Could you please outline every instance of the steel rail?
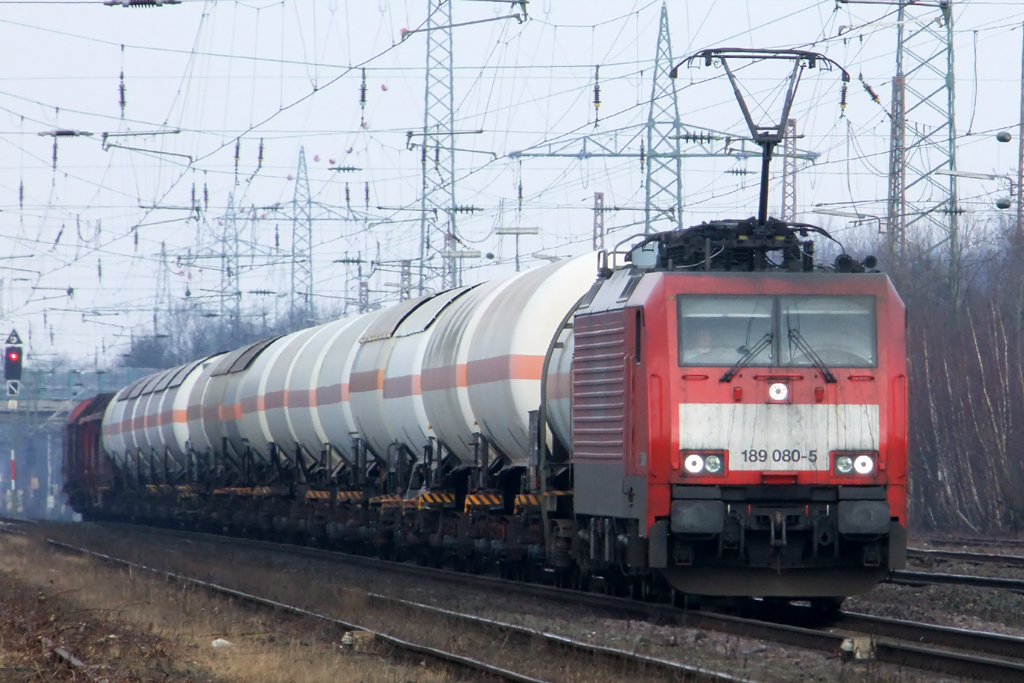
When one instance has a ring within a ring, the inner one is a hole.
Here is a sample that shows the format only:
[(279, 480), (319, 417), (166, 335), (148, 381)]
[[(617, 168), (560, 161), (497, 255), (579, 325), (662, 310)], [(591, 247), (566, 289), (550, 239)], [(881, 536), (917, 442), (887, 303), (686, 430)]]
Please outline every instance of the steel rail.
[(1024, 547), (1024, 539), (973, 538), (934, 538), (927, 541), (934, 545), (949, 545), (978, 546), (987, 545), (1013, 547)]
[(984, 564), (999, 564), (1024, 567), (1024, 556), (1014, 555), (978, 553), (959, 551), (908, 548), (908, 559), (956, 561)]
[[(537, 640), (558, 648), (617, 660), (628, 663), (642, 671), (657, 670), (667, 673), (674, 679), (689, 681), (709, 681), (715, 683), (752, 683), (750, 679), (611, 647), (595, 645), (564, 636), (518, 625), (374, 593), (366, 593), (367, 598), (372, 601), (400, 606), (412, 610), (491, 629), (519, 637), (528, 643)], [(46, 542), (56, 547), (91, 556), (113, 563), (155, 573), (177, 581), (257, 604), (333, 623), (349, 630), (369, 631), (377, 638), (393, 646), (429, 656), (508, 680), (523, 683), (536, 683), (537, 679), (456, 654), (417, 644), (377, 631), (303, 609), (205, 581), (158, 569), (52, 539), (46, 538)]]
[(837, 617), (833, 624), (837, 628), (886, 637), (943, 647), (964, 649), (987, 654), (1020, 659), (1024, 654), (1024, 638), (995, 633), (974, 631), (958, 628), (843, 611)]
[(20, 535), (25, 536), (28, 534), (22, 530), (17, 528), (13, 525), (4, 522), (0, 522), (0, 532), (15, 535)]
[(925, 585), (952, 585), (1003, 590), (1017, 592), (1024, 592), (1024, 580), (997, 578), (967, 575), (906, 571), (893, 571), (887, 579), (888, 583), (900, 585), (920, 586)]

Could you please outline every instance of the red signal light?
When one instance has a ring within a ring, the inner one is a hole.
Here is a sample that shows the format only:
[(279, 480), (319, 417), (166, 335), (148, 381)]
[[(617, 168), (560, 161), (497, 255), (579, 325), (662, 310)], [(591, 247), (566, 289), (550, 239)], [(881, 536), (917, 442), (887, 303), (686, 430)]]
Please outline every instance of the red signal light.
[(8, 346), (5, 348), (4, 361), (4, 371), (5, 379), (10, 380), (20, 380), (22, 373), (22, 355), (20, 346)]

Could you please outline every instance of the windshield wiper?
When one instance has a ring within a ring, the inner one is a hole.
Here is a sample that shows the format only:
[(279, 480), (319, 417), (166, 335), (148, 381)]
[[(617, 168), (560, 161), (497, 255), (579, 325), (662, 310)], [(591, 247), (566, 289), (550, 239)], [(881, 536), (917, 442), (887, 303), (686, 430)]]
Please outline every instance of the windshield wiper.
[(797, 329), (789, 328), (789, 338), (800, 350), (805, 356), (811, 360), (813, 364), (822, 374), (827, 383), (838, 383), (834, 375), (808, 343)]
[(773, 337), (772, 333), (767, 333), (750, 349), (720, 378), (720, 382), (730, 382), (739, 371), (741, 369), (747, 365), (765, 349), (771, 344)]

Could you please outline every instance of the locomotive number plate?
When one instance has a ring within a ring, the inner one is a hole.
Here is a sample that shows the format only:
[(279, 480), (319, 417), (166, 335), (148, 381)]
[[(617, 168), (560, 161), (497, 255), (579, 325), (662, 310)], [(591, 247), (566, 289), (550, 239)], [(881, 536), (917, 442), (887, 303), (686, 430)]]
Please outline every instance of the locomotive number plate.
[(740, 452), (743, 463), (805, 463), (813, 465), (819, 461), (818, 449), (795, 449), (748, 449)]

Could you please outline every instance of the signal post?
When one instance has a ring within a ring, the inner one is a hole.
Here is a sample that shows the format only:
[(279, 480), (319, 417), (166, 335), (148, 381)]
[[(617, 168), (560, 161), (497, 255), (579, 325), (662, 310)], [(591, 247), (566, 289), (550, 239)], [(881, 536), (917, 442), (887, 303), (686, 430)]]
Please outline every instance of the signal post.
[(11, 444), (10, 467), (10, 490), (8, 494), (7, 510), (11, 513), (17, 513), (20, 506), (17, 499), (16, 484), (16, 450), (15, 446), (17, 433), (17, 406), (22, 373), (23, 357), (23, 344), (16, 330), (12, 329), (5, 342), (4, 363), (4, 372), (8, 402), (8, 408), (11, 412), (10, 432)]

